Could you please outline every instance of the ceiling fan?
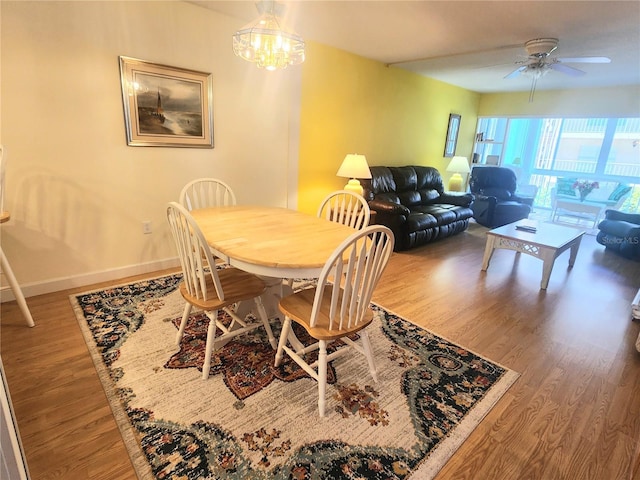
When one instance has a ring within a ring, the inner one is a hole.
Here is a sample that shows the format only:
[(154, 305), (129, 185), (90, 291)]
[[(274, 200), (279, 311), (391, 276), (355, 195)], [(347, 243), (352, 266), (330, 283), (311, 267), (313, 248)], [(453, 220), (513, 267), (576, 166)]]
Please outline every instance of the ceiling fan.
[(543, 76), (551, 70), (554, 70), (575, 77), (581, 76), (586, 74), (586, 72), (570, 66), (566, 63), (609, 63), (612, 61), (607, 57), (563, 57), (565, 58), (552, 57), (551, 55), (558, 47), (558, 39), (554, 38), (541, 38), (528, 41), (523, 45), (529, 57), (525, 60), (516, 62), (517, 68), (504, 77), (506, 79), (516, 78), (522, 74), (532, 77), (532, 83), (529, 100), (532, 103), (537, 80)]

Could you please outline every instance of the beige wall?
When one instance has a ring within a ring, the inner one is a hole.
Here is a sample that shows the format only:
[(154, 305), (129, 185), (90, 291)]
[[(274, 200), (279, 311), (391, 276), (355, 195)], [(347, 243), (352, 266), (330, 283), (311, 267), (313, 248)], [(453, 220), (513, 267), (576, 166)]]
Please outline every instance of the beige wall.
[[(232, 55), (231, 35), (244, 22), (183, 2), (114, 1), (92, 2), (18, 2), (1, 1), (1, 141), (8, 155), (5, 207), (13, 215), (10, 223), (2, 225), (2, 245), (27, 295), (42, 291), (34, 285), (61, 280), (60, 285), (100, 279), (100, 275), (121, 276), (132, 271), (156, 268), (175, 256), (166, 224), (165, 204), (176, 199), (183, 184), (200, 176), (218, 176), (232, 185), (240, 202), (285, 206), (295, 202), (297, 153), (289, 138), (297, 138), (300, 68), (268, 73)], [(215, 149), (130, 147), (126, 145), (118, 59), (120, 55), (212, 73)], [(153, 234), (143, 235), (141, 223), (145, 220), (152, 221)]]
[(626, 87), (578, 89), (571, 91), (564, 90), (542, 91), (535, 92), (534, 101), (529, 103), (529, 92), (524, 92), (501, 94), (483, 94), (480, 99), (478, 116), (555, 116), (578, 117), (640, 117), (640, 85)]

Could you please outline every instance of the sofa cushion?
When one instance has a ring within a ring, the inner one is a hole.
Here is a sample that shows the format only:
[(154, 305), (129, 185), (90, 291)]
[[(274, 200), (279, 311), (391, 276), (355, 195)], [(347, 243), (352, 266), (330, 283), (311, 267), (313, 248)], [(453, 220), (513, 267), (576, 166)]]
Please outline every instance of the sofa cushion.
[(388, 193), (382, 193), (377, 195), (376, 197), (379, 201), (380, 200), (392, 203), (402, 204), (400, 197), (394, 192), (390, 192)]
[(470, 182), (470, 191), (473, 193), (478, 193), (482, 190), (492, 188), (496, 188), (505, 189), (513, 194), (516, 190), (517, 184), (517, 179), (515, 173), (511, 169), (500, 167), (481, 167), (475, 166), (472, 170)]
[(429, 229), (436, 227), (438, 224), (437, 218), (432, 215), (425, 213), (418, 212), (414, 211), (408, 216), (406, 224), (406, 228), (407, 232), (414, 232), (422, 230)]
[(444, 187), (441, 175), (438, 170), (432, 167), (416, 166), (414, 168), (416, 175), (416, 189), (422, 192), (435, 192), (436, 197), (444, 192)]
[(610, 198), (616, 188), (619, 184), (616, 182), (599, 182), (599, 187), (591, 191), (585, 199), (591, 202), (614, 203)]
[(409, 207), (420, 204), (421, 201), (421, 197), (418, 191), (412, 190), (407, 191), (399, 191), (398, 194), (401, 203), (406, 206)]
[(440, 194), (437, 190), (433, 189), (422, 189), (418, 191), (421, 199), (420, 204), (431, 204), (440, 200)]
[[(372, 175), (372, 179), (366, 181), (371, 183), (371, 190), (378, 194), (382, 194), (391, 192), (396, 193), (396, 186), (394, 178), (389, 167), (377, 166), (372, 166), (370, 169)], [(371, 200), (373, 197), (367, 199)]]
[(403, 192), (415, 192), (417, 189), (417, 175), (415, 169), (409, 166), (403, 167), (389, 167), (389, 169), (392, 173), (395, 185), (395, 191), (399, 194)]
[(577, 196), (576, 191), (573, 186), (577, 180), (577, 178), (565, 178), (561, 177), (557, 179), (556, 187), (557, 194), (575, 197)]

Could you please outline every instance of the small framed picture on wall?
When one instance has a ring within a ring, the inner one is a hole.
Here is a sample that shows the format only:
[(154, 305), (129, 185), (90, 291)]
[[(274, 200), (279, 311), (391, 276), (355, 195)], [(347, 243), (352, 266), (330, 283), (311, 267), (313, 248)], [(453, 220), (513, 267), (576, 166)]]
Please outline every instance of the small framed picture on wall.
[(461, 115), (457, 114), (450, 114), (444, 151), (444, 157), (454, 157), (456, 148), (459, 130), (460, 129)]

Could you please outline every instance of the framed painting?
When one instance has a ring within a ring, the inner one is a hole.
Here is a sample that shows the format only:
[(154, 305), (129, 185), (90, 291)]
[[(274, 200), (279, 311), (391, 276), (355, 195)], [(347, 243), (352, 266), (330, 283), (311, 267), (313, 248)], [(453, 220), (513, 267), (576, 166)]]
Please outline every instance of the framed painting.
[(214, 148), (213, 130), (212, 85), (212, 75), (208, 73), (157, 64), (120, 55), (120, 69), (127, 144), (131, 146), (148, 146)]
[(457, 114), (450, 114), (444, 151), (444, 157), (453, 157), (455, 154), (460, 126), (461, 119), (461, 115)]

